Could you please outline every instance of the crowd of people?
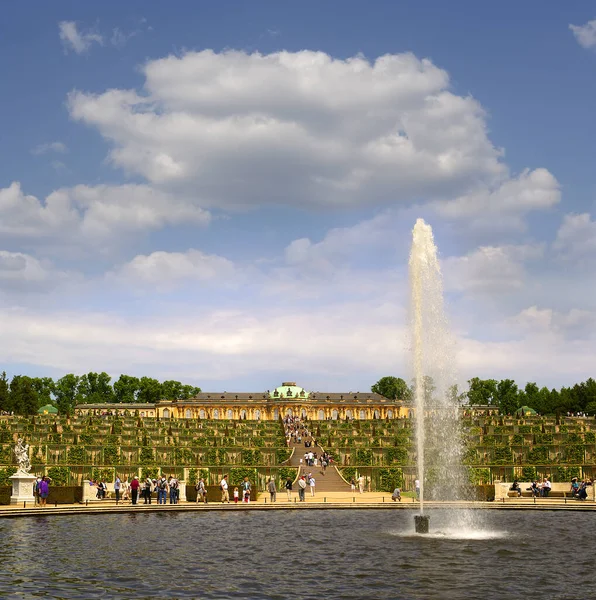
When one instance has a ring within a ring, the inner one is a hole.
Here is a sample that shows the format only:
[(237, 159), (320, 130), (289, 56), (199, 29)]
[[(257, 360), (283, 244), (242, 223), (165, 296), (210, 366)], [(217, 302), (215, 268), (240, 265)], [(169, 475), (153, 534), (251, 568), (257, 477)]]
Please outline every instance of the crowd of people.
[[(169, 504), (178, 504), (180, 496), (180, 485), (178, 479), (172, 474), (168, 478), (164, 475), (157, 479), (148, 477), (141, 483), (138, 476), (134, 476), (130, 483), (126, 477), (123, 481), (117, 475), (114, 485), (114, 493), (116, 501), (130, 501), (132, 505), (137, 505), (142, 498), (145, 504), (151, 504), (154, 493), (158, 504), (167, 504), (169, 499)], [(108, 487), (104, 479), (90, 481), (90, 485), (97, 488), (96, 498), (102, 500), (107, 497)]]

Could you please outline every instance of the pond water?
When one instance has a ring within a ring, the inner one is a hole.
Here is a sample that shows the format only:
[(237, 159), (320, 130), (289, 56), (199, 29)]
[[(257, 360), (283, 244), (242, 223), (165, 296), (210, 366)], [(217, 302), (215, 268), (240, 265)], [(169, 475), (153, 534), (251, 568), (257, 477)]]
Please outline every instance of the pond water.
[(487, 530), (476, 534), (442, 531), (443, 511), (430, 511), (432, 535), (426, 537), (413, 534), (413, 512), (400, 510), (250, 511), (220, 512), (138, 513), (5, 519), (0, 521), (0, 598), (167, 598), (328, 599), (517, 598), (529, 595), (556, 598), (596, 598), (596, 570), (595, 545), (592, 537), (593, 513), (486, 511)]

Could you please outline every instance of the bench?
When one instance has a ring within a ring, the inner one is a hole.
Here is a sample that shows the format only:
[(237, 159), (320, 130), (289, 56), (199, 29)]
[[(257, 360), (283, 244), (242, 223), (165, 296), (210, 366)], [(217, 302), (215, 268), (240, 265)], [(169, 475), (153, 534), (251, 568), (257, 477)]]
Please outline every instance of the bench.
[[(556, 491), (552, 490), (549, 494), (548, 498), (572, 498), (572, 493), (569, 491)], [(532, 492), (530, 491), (523, 490), (521, 497), (525, 498), (529, 498), (533, 497)], [(506, 495), (510, 498), (518, 498), (518, 492), (509, 490)], [(544, 498), (541, 496), (536, 496), (539, 498)]]

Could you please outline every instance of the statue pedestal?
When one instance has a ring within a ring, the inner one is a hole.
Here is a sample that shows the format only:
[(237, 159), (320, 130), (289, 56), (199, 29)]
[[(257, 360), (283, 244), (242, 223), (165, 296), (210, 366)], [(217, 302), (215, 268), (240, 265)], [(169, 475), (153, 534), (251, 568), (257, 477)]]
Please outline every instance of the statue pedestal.
[(17, 504), (25, 502), (35, 503), (35, 499), (33, 491), (35, 482), (37, 478), (35, 475), (24, 473), (20, 471), (8, 478), (12, 481), (12, 494), (10, 498), (10, 504)]

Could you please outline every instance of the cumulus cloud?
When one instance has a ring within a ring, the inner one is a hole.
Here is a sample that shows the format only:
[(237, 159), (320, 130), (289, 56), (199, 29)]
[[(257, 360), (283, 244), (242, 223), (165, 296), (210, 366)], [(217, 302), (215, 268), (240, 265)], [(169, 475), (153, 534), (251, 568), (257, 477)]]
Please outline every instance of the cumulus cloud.
[(596, 258), (596, 221), (592, 220), (588, 213), (580, 214), (569, 214), (565, 216), (556, 236), (553, 246), (558, 252), (560, 257), (570, 260), (581, 260), (585, 259)]
[(223, 257), (211, 254), (207, 254), (195, 249), (191, 249), (183, 253), (158, 251), (147, 255), (139, 255), (109, 274), (107, 278), (114, 278), (130, 285), (139, 286), (149, 285), (159, 289), (170, 289), (177, 283), (191, 284), (195, 282), (207, 282), (211, 281), (224, 282), (230, 284), (238, 277), (234, 264), (229, 260)]
[(57, 269), (48, 261), (41, 261), (31, 255), (19, 252), (11, 252), (0, 249), (0, 293), (4, 293), (36, 291), (44, 291), (55, 287), (71, 278), (70, 274)]
[(472, 220), (477, 226), (491, 229), (500, 226), (522, 230), (526, 227), (522, 218), (525, 214), (531, 211), (548, 209), (559, 203), (561, 197), (559, 184), (556, 179), (548, 170), (540, 168), (532, 171), (526, 169), (516, 177), (502, 182), (494, 188), (483, 186), (473, 191), (443, 203), (436, 203), (435, 208), (439, 215), (453, 219), (461, 219)]
[(535, 305), (523, 310), (509, 320), (518, 327), (535, 334), (558, 336), (566, 336), (571, 335), (576, 338), (580, 333), (582, 337), (588, 334), (594, 333), (596, 322), (596, 313), (592, 311), (583, 310), (575, 308), (565, 312), (555, 310), (551, 308), (540, 308)]
[(211, 218), (208, 212), (168, 193), (156, 190), (149, 186), (132, 184), (111, 186), (107, 185), (89, 186), (81, 185), (70, 188), (62, 188), (50, 194), (43, 202), (33, 196), (23, 194), (20, 183), (14, 182), (7, 188), (0, 189), (0, 231), (4, 236), (82, 244), (100, 244), (99, 249), (118, 243), (121, 236), (155, 230), (167, 225), (187, 224), (206, 225)]
[(527, 282), (525, 263), (542, 257), (544, 253), (544, 245), (510, 245), (508, 246), (482, 246), (464, 256), (447, 258), (443, 262), (443, 268), (445, 280), (445, 286), (447, 290), (475, 293), (501, 294), (521, 289)]
[(156, 184), (177, 189), (192, 189), (202, 206), (249, 206), (275, 204), (345, 206), (376, 204), (463, 193), (479, 181), (495, 186), (508, 176), (500, 154), (487, 137), (484, 109), (473, 99), (450, 93), (448, 74), (428, 60), (421, 60), (410, 54), (387, 55), (370, 62), (359, 56), (342, 61), (321, 52), (281, 52), (265, 55), (232, 51), (217, 53), (208, 50), (150, 61), (144, 66), (145, 88), (143, 95), (133, 90), (110, 90), (99, 95), (75, 91), (68, 96), (71, 117), (93, 126), (113, 145), (109, 156), (113, 164)]
[(62, 21), (58, 23), (60, 39), (66, 52), (73, 51), (78, 54), (82, 54), (88, 51), (94, 43), (101, 45), (104, 43), (103, 36), (96, 32), (89, 30), (83, 31), (78, 29), (76, 22), (72, 21)]
[(66, 145), (62, 142), (58, 141), (47, 143), (43, 143), (38, 145), (31, 150), (31, 153), (35, 155), (40, 155), (45, 154), (49, 152), (54, 152), (62, 154), (67, 153), (68, 149)]
[(596, 20), (592, 20), (580, 26), (570, 24), (569, 27), (579, 44), (585, 48), (591, 48), (596, 47)]

